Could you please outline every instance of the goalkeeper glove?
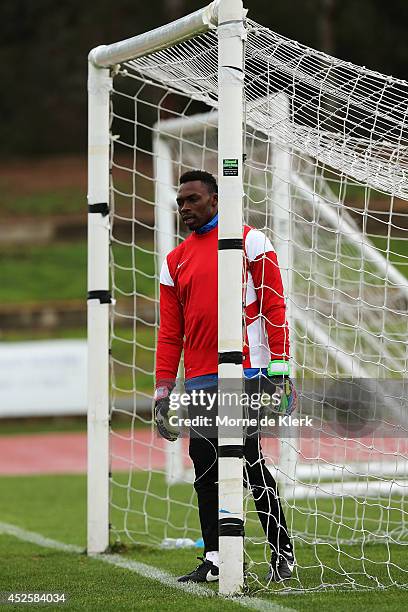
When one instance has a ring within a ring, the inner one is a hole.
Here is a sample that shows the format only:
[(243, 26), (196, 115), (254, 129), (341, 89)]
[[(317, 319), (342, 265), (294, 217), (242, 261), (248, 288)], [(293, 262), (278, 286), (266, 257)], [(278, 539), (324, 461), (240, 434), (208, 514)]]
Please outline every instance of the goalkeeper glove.
[(289, 415), (297, 408), (297, 393), (293, 382), (289, 377), (289, 365), (287, 361), (275, 360), (268, 363), (267, 373), (270, 380), (274, 386), (274, 395), (280, 394), (280, 401), (278, 404), (274, 404), (275, 410), (280, 414)]
[(170, 425), (169, 419), (170, 401), (170, 397), (174, 384), (157, 387), (154, 396), (154, 412), (157, 429), (160, 436), (170, 441), (176, 441), (180, 435), (180, 431), (174, 426)]

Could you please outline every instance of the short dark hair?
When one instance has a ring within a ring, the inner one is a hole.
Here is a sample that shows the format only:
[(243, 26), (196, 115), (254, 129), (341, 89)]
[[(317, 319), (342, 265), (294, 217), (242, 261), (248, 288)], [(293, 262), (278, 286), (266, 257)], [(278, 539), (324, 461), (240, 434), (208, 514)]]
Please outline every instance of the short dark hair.
[(192, 170), (184, 173), (180, 176), (179, 183), (180, 185), (191, 181), (200, 181), (204, 183), (207, 187), (210, 194), (214, 193), (218, 193), (218, 187), (217, 182), (214, 176), (206, 171), (198, 170)]

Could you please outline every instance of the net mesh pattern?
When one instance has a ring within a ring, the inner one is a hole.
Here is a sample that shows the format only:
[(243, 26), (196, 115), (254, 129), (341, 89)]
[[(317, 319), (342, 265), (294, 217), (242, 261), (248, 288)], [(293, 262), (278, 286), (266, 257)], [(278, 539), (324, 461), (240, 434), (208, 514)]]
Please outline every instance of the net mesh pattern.
[[(299, 415), (312, 415), (318, 424), (306, 437), (296, 432), (283, 439), (265, 438), (262, 444), (266, 462), (278, 482), (298, 563), (290, 586), (275, 585), (272, 589), (376, 588), (408, 583), (403, 557), (406, 551), (408, 466), (406, 394), (408, 314), (407, 101), (407, 83), (325, 55), (248, 21), (245, 48), (245, 109), (244, 220), (269, 236), (281, 261), (290, 330), (294, 373), (300, 396)], [(121, 65), (115, 76), (112, 98), (111, 279), (114, 300), (111, 322), (111, 461), (111, 529), (118, 540), (169, 546), (178, 538), (197, 540), (200, 536), (187, 439), (169, 446), (155, 434), (151, 415), (154, 363), (158, 326), (158, 279), (164, 255), (187, 235), (176, 215), (174, 198), (179, 176), (184, 170), (200, 168), (217, 174), (217, 32), (211, 31), (174, 47)], [(246, 491), (246, 555), (249, 581), (255, 590), (264, 590), (270, 552), (255, 511), (250, 491)], [(362, 415), (349, 410), (337, 382), (349, 379), (353, 406), (376, 394), (363, 421), (373, 426), (360, 430)], [(324, 427), (340, 407), (355, 427), (353, 431)]]

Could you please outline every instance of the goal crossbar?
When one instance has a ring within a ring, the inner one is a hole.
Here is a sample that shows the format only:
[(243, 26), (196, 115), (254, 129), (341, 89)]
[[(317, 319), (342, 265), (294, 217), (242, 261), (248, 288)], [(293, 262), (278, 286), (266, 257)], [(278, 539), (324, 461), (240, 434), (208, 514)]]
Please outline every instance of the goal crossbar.
[(218, 9), (220, 0), (214, 0), (209, 5), (175, 21), (145, 33), (108, 45), (102, 45), (92, 49), (89, 55), (89, 60), (95, 67), (104, 68), (126, 61), (145, 56), (185, 41), (194, 36), (205, 32), (218, 25)]

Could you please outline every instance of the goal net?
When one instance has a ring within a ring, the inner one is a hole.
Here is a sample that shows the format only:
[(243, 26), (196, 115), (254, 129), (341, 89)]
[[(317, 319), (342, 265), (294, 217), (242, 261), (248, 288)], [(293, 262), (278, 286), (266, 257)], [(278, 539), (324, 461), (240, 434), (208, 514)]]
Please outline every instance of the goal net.
[[(312, 427), (287, 429), (284, 437), (264, 437), (262, 445), (266, 462), (279, 484), (297, 561), (294, 577), (288, 585), (265, 586), (271, 551), (258, 522), (250, 491), (245, 490), (245, 550), (248, 583), (255, 589), (312, 590), (330, 588), (374, 588), (408, 584), (405, 558), (408, 544), (408, 446), (407, 442), (408, 280), (407, 83), (323, 54), (247, 20), (245, 48), (244, 175), (244, 222), (265, 232), (275, 247), (282, 274), (290, 333), (292, 370), (299, 394), (298, 416), (312, 417)], [(110, 463), (110, 517), (112, 542), (147, 544), (154, 546), (201, 546), (187, 439), (171, 444), (157, 437), (152, 419), (153, 374), (158, 327), (159, 274), (163, 259), (187, 234), (176, 213), (175, 196), (179, 176), (188, 169), (203, 169), (217, 175), (218, 145), (217, 34), (214, 28), (187, 41), (134, 60), (127, 60), (114, 67), (110, 117), (110, 277), (113, 303), (110, 309)]]

